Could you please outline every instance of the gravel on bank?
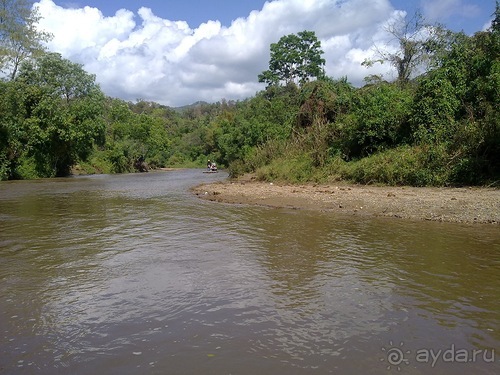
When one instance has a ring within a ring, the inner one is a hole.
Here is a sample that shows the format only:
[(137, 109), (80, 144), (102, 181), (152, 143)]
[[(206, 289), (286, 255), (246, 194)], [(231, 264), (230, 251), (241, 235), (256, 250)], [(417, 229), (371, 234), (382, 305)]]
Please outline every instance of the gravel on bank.
[(243, 177), (243, 179), (200, 185), (193, 188), (193, 192), (201, 198), (214, 201), (237, 204), (246, 204), (302, 209), (328, 211), (354, 215), (364, 215), (407, 219), (465, 223), (500, 224), (500, 189), (476, 187), (452, 188), (378, 186), (349, 184), (341, 182), (330, 184), (305, 184), (299, 185), (262, 182)]

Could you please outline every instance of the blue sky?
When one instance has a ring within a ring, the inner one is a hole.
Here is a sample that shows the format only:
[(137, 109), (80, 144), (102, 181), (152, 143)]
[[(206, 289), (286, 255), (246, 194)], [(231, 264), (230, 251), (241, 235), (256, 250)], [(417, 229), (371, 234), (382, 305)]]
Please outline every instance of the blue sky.
[(55, 1), (56, 4), (68, 7), (81, 7), (86, 5), (98, 8), (103, 12), (105, 16), (113, 16), (117, 10), (124, 8), (135, 12), (142, 7), (146, 7), (151, 8), (156, 15), (166, 19), (187, 21), (191, 27), (196, 27), (202, 23), (211, 20), (219, 20), (224, 26), (229, 26), (233, 20), (239, 17), (247, 17), (252, 10), (261, 10), (266, 0), (217, 0), (213, 1), (207, 0), (124, 0), (117, 1), (103, 0), (85, 0), (69, 1), (63, 0), (61, 1)]
[(387, 32), (387, 26), (407, 15), (413, 15), (417, 7), (429, 22), (438, 22), (455, 31), (464, 31), (469, 35), (487, 28), (495, 8), (495, 0), (275, 0), (271, 1), (255, 0), (183, 0), (179, 1), (159, 0), (124, 0), (120, 1), (100, 0), (40, 0), (35, 3), (42, 17), (39, 27), (52, 33), (55, 37), (47, 45), (49, 50), (60, 53), (66, 58), (83, 65), (88, 72), (93, 73), (104, 92), (111, 96), (133, 101), (139, 98), (173, 106), (185, 105), (196, 101), (241, 100), (253, 95), (265, 87), (257, 81), (258, 74), (268, 68), (270, 44), (278, 41), (281, 36), (305, 30), (314, 30), (322, 44), (326, 61), (325, 70), (328, 76), (335, 78), (345, 77), (356, 86), (362, 86), (364, 77), (374, 74), (382, 75), (387, 80), (394, 78), (394, 73), (388, 65), (376, 65), (368, 69), (360, 64), (367, 58), (373, 58), (377, 50), (395, 51), (394, 39)]
[[(191, 27), (195, 27), (209, 20), (219, 20), (223, 26), (229, 26), (234, 19), (241, 17), (247, 17), (252, 10), (261, 10), (266, 1), (262, 0), (122, 0), (118, 1), (106, 0), (77, 0), (73, 1), (59, 0), (53, 2), (64, 7), (79, 7), (88, 6), (95, 7), (101, 10), (105, 16), (112, 16), (120, 9), (127, 9), (135, 12), (141, 7), (151, 8), (156, 15), (166, 19), (187, 21)], [(389, 0), (395, 8), (404, 10), (413, 15), (417, 8), (425, 13), (426, 8), (431, 7), (435, 10), (430, 14), (426, 14), (426, 17), (444, 24), (449, 28), (455, 31), (464, 31), (469, 34), (480, 31), (485, 23), (490, 19), (495, 7), (495, 0)]]

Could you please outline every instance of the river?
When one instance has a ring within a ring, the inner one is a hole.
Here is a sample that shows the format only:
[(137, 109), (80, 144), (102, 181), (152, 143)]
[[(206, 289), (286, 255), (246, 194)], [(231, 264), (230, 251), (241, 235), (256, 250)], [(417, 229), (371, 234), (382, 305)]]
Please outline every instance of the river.
[(0, 374), (287, 374), (500, 374), (500, 232), (496, 225), (469, 225), (339, 216), (329, 213), (224, 204), (201, 200), (189, 192), (189, 188), (199, 183), (226, 179), (226, 173), (204, 174), (199, 169), (139, 174), (107, 175), (0, 183)]

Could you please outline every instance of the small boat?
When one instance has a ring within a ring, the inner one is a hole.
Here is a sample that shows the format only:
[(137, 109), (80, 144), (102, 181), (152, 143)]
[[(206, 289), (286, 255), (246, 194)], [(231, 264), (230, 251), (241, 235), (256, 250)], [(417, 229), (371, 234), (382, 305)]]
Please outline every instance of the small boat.
[(211, 164), (209, 160), (209, 165), (207, 166), (207, 170), (202, 173), (217, 173), (218, 171), (217, 165), (213, 161)]

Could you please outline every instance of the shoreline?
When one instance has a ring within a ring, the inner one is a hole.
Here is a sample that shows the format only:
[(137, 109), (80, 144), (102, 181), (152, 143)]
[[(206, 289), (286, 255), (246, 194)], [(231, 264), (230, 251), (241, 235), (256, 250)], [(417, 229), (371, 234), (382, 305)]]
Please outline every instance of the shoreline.
[(500, 189), (480, 187), (442, 188), (427, 187), (358, 185), (341, 182), (326, 184), (299, 184), (259, 182), (247, 176), (241, 179), (202, 184), (190, 189), (199, 198), (211, 201), (234, 204), (268, 206), (266, 207), (314, 210), (343, 214), (418, 220), (472, 224), (500, 224)]

